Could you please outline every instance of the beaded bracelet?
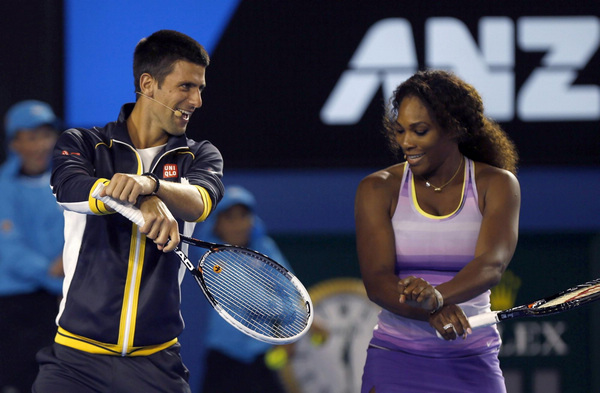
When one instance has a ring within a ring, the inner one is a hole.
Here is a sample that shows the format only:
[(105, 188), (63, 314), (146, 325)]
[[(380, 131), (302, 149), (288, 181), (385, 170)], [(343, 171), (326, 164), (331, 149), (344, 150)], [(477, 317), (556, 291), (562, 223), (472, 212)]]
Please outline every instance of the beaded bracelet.
[(152, 178), (155, 182), (156, 184), (154, 189), (151, 194), (147, 194), (150, 195), (156, 195), (160, 188), (160, 181), (158, 177), (158, 176), (153, 173), (149, 172), (145, 172), (147, 173), (143, 173), (142, 176), (146, 176)]

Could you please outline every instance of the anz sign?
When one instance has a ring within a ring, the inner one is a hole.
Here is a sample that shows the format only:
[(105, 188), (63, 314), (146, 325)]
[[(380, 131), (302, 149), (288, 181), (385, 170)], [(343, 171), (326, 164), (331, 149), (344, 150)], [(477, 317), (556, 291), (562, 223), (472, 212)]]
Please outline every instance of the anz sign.
[[(600, 19), (595, 16), (520, 17), (515, 21), (507, 17), (481, 17), (478, 22), (478, 36), (475, 40), (468, 27), (459, 19), (448, 17), (433, 17), (426, 20), (424, 27), (424, 60), (427, 67), (451, 70), (476, 87), (482, 96), (488, 116), (500, 122), (508, 122), (518, 119), (524, 122), (575, 121), (594, 121), (600, 119), (600, 86), (596, 84), (580, 84), (576, 82), (580, 71), (585, 68), (600, 46)], [(320, 112), (321, 121), (328, 125), (352, 125), (359, 121), (377, 93), (382, 91), (387, 102), (395, 87), (419, 69), (411, 22), (401, 18), (382, 19), (370, 27), (352, 57), (347, 70), (342, 73)], [(530, 70), (523, 83), (516, 85), (515, 70), (519, 52), (539, 53), (541, 60)]]

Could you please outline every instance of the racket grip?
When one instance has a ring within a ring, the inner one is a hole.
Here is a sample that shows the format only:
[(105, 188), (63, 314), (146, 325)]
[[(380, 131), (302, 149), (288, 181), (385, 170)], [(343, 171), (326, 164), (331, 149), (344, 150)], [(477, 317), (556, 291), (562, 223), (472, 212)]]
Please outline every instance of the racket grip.
[(498, 315), (498, 311), (489, 312), (469, 317), (469, 323), (472, 329), (489, 326), (499, 323)]
[[(483, 327), (491, 326), (499, 322), (498, 313), (496, 310), (491, 312), (487, 312), (482, 314), (475, 315), (468, 318), (470, 325), (472, 329)], [(439, 339), (444, 339), (438, 331), (436, 329), (436, 333)]]
[(144, 219), (141, 210), (132, 204), (128, 203), (125, 203), (107, 196), (100, 197), (100, 193), (104, 188), (104, 184), (99, 183), (93, 191), (91, 196), (101, 201), (106, 205), (110, 207), (140, 227), (144, 225)]

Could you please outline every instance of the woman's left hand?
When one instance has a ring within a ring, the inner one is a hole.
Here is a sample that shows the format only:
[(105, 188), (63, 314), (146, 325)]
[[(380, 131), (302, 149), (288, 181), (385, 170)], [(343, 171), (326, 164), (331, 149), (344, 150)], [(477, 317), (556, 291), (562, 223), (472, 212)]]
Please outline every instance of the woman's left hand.
[(430, 315), (429, 320), (429, 324), (440, 333), (441, 336), (446, 340), (454, 340), (460, 335), (464, 340), (472, 331), (468, 319), (461, 308), (457, 305), (452, 304), (448, 304), (443, 306), (440, 310)]

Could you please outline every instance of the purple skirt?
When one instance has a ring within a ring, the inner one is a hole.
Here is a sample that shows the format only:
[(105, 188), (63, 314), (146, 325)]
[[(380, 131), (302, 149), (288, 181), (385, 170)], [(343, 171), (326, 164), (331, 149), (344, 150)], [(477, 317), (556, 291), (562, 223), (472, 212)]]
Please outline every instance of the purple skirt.
[(384, 350), (370, 346), (367, 351), (367, 357), (363, 375), (361, 393), (369, 393), (373, 390), (378, 393), (399, 393), (430, 392), (463, 393), (467, 392), (488, 393), (506, 393), (504, 380), (500, 367), (497, 350), (482, 354), (451, 358), (436, 358), (420, 356), (399, 351)]

